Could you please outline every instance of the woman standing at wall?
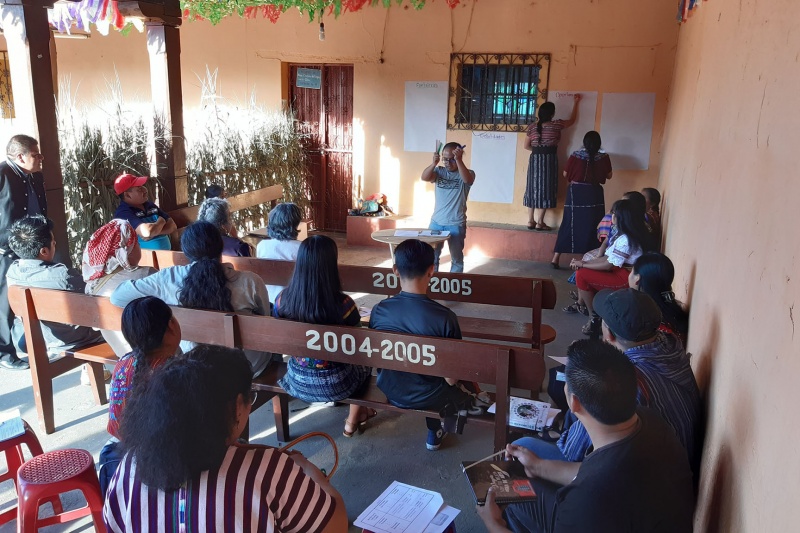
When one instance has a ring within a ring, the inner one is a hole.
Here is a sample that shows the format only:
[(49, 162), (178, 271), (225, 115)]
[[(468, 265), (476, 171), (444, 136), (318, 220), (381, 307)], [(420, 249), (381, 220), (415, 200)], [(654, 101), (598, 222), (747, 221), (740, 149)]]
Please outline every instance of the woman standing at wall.
[(548, 231), (553, 229), (544, 223), (544, 219), (547, 209), (556, 207), (558, 178), (557, 147), (561, 137), (561, 130), (572, 126), (576, 120), (578, 104), (582, 96), (576, 94), (572, 114), (569, 120), (553, 120), (555, 113), (555, 105), (551, 102), (545, 102), (539, 109), (537, 122), (528, 127), (524, 148), (532, 152), (529, 161), (526, 190), (523, 201), (524, 206), (529, 208), (529, 214), (528, 229), (540, 231)]
[(573, 152), (569, 159), (564, 174), (569, 184), (566, 197), (562, 222), (560, 226), (551, 264), (555, 269), (559, 269), (559, 260), (561, 253), (583, 254), (597, 246), (596, 228), (604, 216), (605, 210), (603, 184), (613, 175), (609, 156), (600, 150), (601, 144), (600, 133), (590, 130), (583, 138), (583, 149)]

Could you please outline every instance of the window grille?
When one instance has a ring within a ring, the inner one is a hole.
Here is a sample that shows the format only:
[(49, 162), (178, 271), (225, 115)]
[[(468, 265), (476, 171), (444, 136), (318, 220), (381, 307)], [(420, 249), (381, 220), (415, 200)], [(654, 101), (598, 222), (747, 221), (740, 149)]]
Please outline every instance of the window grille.
[(12, 91), (11, 80), (7, 51), (0, 51), (0, 118), (6, 119), (10, 118), (14, 118), (14, 107)]
[(523, 131), (534, 121), (539, 105), (547, 100), (550, 59), (550, 54), (468, 54), (451, 54), (448, 129), (458, 129), (499, 131)]

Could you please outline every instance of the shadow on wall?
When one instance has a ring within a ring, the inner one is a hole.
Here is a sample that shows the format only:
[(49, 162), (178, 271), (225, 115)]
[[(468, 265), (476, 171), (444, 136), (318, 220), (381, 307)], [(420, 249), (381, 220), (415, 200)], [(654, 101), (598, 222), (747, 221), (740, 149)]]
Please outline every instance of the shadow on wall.
[[(719, 397), (719, 391), (715, 390), (715, 367), (719, 372), (720, 362), (716, 360), (720, 331), (718, 319), (716, 313), (710, 318), (704, 350), (698, 355), (695, 375), (703, 397), (703, 420), (700, 437), (703, 447), (700, 484), (695, 519), (695, 531), (714, 533), (734, 530), (741, 521), (741, 510), (746, 503), (738, 500), (742, 481), (736, 474), (736, 464), (744, 459), (744, 455), (752, 452), (752, 422), (754, 415), (749, 390), (744, 382), (745, 378), (739, 378), (732, 388), (730, 396), (726, 398)], [(710, 416), (712, 405), (727, 405), (723, 412), (735, 414), (727, 418)]]

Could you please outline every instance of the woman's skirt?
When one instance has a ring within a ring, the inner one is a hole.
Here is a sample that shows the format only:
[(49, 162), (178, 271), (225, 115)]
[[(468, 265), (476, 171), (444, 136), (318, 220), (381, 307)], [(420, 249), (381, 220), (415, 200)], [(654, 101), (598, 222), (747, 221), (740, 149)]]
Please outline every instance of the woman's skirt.
[(568, 187), (562, 222), (560, 226), (554, 252), (563, 253), (582, 254), (597, 247), (599, 243), (597, 239), (597, 227), (605, 214), (604, 193), (602, 185), (594, 184), (572, 183)]
[(555, 208), (557, 203), (558, 173), (557, 146), (546, 146), (538, 147), (534, 146), (529, 159), (526, 190), (523, 200), (524, 206), (530, 208)]
[(307, 402), (328, 402), (342, 400), (352, 395), (365, 385), (371, 374), (371, 368), (362, 366), (334, 363), (331, 368), (319, 369), (301, 366), (293, 358), (289, 358), (286, 375), (279, 381), (279, 385), (291, 396)]

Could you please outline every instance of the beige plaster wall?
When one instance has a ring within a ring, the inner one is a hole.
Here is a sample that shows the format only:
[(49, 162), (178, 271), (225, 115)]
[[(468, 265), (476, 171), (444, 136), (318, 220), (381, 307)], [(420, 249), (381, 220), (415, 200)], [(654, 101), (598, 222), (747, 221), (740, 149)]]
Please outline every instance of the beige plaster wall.
[(797, 531), (800, 463), (797, 447), (800, 430), (798, 377), (800, 373), (800, 241), (796, 205), (800, 190), (797, 172), (800, 114), (800, 31), (800, 3), (790, 0), (744, 0), (740, 2), (707, 2), (681, 29), (664, 146), (664, 166), (660, 180), (666, 196), (666, 251), (677, 264), (676, 293), (692, 304), (689, 350), (694, 353), (693, 365), (706, 397), (708, 420), (696, 530), (718, 532)]
[[(401, 213), (428, 216), (432, 208), (430, 186), (419, 183), (418, 174), (430, 162), (430, 154), (403, 152), (403, 105), (405, 80), (448, 80), (450, 52), (552, 52), (550, 91), (653, 92), (657, 95), (650, 170), (617, 172), (605, 191), (608, 205), (626, 190), (655, 185), (660, 168), (660, 148), (678, 30), (672, 2), (615, 0), (565, 0), (558, 2), (536, 2), (517, 0), (476, 1), (469, 1), (451, 11), (444, 2), (433, 2), (421, 11), (394, 6), (390, 9), (372, 8), (338, 18), (325, 17), (327, 41), (318, 41), (318, 26), (296, 11), (286, 12), (275, 25), (264, 19), (246, 20), (233, 16), (215, 27), (205, 22), (188, 22), (182, 29), (182, 61), (185, 107), (200, 106), (199, 80), (206, 68), (217, 69), (220, 93), (230, 100), (244, 102), (252, 93), (264, 106), (280, 108), (282, 62), (349, 63), (354, 64), (355, 181), (366, 194), (384, 191)], [(126, 36), (93, 37), (85, 41), (58, 41), (59, 73), (69, 73), (85, 99), (103, 85), (103, 76), (111, 76), (115, 64), (124, 84), (144, 96), (149, 89), (145, 37), (136, 33)], [(522, 224), (528, 219), (522, 204), (529, 152), (522, 150), (523, 137), (520, 133), (513, 204), (469, 203), (469, 219)], [(468, 142), (470, 132), (449, 132), (448, 140)], [(550, 225), (560, 223), (560, 209), (547, 216)], [(600, 108), (595, 116), (599, 128)]]

